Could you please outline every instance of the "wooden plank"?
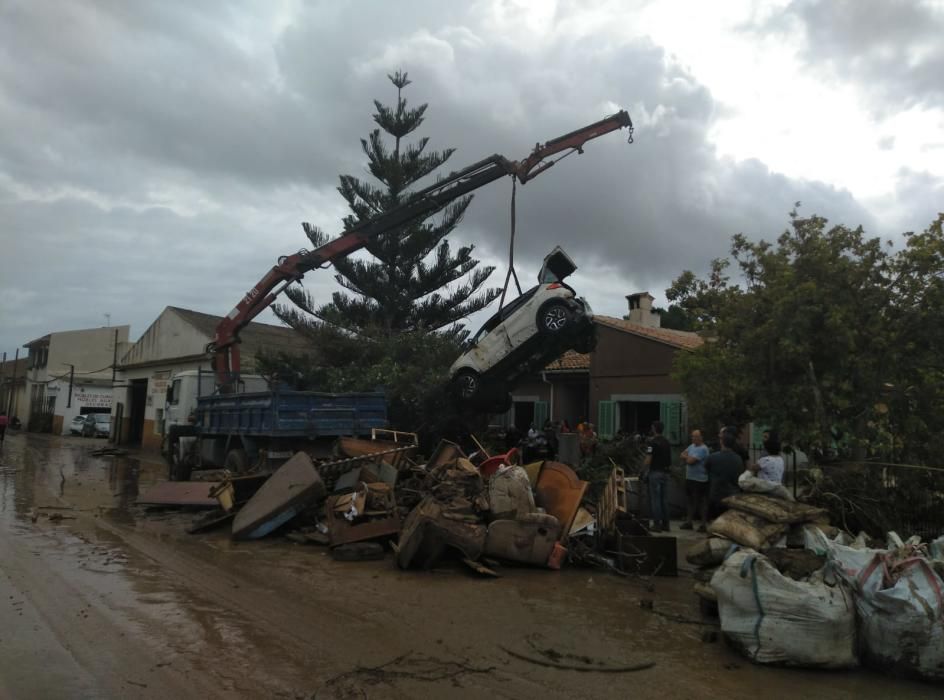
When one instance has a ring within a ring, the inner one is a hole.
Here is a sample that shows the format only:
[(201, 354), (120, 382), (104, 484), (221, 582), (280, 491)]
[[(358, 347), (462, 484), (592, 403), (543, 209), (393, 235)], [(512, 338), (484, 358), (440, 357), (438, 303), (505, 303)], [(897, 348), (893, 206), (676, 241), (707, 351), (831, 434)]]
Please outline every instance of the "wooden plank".
[(140, 505), (167, 506), (178, 506), (208, 508), (216, 508), (218, 504), (217, 499), (209, 495), (211, 488), (218, 486), (220, 482), (189, 482), (169, 481), (157, 484), (138, 496), (136, 503)]

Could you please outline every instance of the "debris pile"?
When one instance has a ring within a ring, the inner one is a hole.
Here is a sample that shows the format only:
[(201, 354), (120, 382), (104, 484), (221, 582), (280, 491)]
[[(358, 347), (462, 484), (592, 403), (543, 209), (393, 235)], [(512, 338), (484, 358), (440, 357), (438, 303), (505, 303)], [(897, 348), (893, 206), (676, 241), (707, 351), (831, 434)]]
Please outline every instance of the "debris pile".
[(138, 499), (139, 504), (162, 507), (215, 508), (195, 520), (187, 531), (194, 534), (230, 524), (234, 539), (252, 540), (280, 533), (295, 543), (328, 546), (334, 559), (350, 561), (382, 558), (389, 545), (399, 567), (429, 569), (449, 555), (481, 575), (496, 576), (500, 561), (557, 569), (567, 562), (606, 569), (622, 575), (676, 575), (675, 538), (651, 538), (643, 524), (630, 515), (627, 500), (627, 481), (622, 470), (613, 463), (609, 478), (597, 497), (588, 496), (588, 485), (566, 464), (547, 460), (521, 465), (518, 450), (492, 456), (475, 440), (476, 450), (468, 455), (456, 444), (443, 439), (428, 460), (415, 460), (416, 440), (397, 432), (397, 441), (346, 439), (337, 441), (335, 458), (319, 461), (300, 451), (271, 474), (194, 473), (215, 481), (166, 482)]

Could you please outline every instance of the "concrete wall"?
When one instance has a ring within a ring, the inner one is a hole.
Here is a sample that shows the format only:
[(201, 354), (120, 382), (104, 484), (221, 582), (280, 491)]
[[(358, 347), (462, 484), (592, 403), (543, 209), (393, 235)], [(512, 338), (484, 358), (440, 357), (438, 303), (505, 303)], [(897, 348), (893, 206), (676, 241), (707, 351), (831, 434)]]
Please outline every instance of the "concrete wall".
[(615, 396), (637, 395), (656, 396), (677, 396), (681, 394), (681, 386), (670, 375), (675, 354), (682, 351), (656, 341), (602, 326), (598, 326), (598, 343), (596, 351), (591, 355), (590, 382), (590, 402), (591, 422), (598, 423), (598, 401), (610, 400)]
[(134, 365), (146, 362), (164, 361), (179, 358), (204, 354), (206, 345), (211, 339), (181, 318), (173, 309), (165, 309), (134, 345), (121, 361), (121, 365)]
[(51, 333), (47, 368), (50, 375), (55, 376), (68, 375), (69, 369), (68, 364), (75, 365), (75, 374), (86, 376), (93, 372), (101, 374), (110, 379), (111, 369), (116, 352), (115, 339), (116, 332), (120, 350), (122, 344), (128, 343), (129, 325), (118, 326)]

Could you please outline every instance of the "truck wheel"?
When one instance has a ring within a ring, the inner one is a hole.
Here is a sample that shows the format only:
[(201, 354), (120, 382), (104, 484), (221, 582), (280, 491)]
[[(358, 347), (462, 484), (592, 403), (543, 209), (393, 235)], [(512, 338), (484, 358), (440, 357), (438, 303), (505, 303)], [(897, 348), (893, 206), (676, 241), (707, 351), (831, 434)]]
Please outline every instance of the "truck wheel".
[(186, 460), (182, 461), (179, 455), (175, 451), (170, 457), (169, 476), (171, 481), (189, 481), (190, 479), (192, 468)]
[(174, 425), (169, 428), (165, 438), (166, 442), (162, 447), (163, 454), (168, 464), (168, 478), (172, 481), (186, 481), (190, 479), (192, 467), (188, 456), (181, 458), (179, 441), (182, 436), (194, 436), (195, 432), (192, 426), (184, 426)]
[(231, 472), (239, 474), (245, 473), (248, 469), (248, 459), (245, 451), (241, 448), (234, 448), (229, 451), (226, 456), (224, 462), (224, 468)]
[(559, 302), (550, 302), (543, 307), (538, 314), (537, 325), (540, 332), (546, 334), (558, 334), (569, 328), (572, 322), (572, 313), (570, 309), (566, 304)]
[(454, 391), (457, 397), (463, 401), (467, 401), (471, 400), (477, 396), (481, 389), (481, 377), (477, 371), (467, 368), (463, 368), (456, 373), (452, 380)]

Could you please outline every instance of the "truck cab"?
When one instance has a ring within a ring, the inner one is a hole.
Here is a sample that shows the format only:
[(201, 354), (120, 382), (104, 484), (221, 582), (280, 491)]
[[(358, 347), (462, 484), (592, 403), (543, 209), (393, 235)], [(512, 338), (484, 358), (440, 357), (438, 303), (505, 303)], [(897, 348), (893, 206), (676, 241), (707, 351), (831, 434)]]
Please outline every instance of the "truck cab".
[[(184, 370), (174, 375), (167, 389), (165, 401), (165, 425), (168, 427), (176, 425), (191, 425), (195, 422), (198, 403), (198, 398), (213, 396), (217, 390), (214, 373), (201, 370)], [(256, 375), (242, 375), (237, 387), (238, 393), (268, 391), (268, 383), (263, 377)]]

